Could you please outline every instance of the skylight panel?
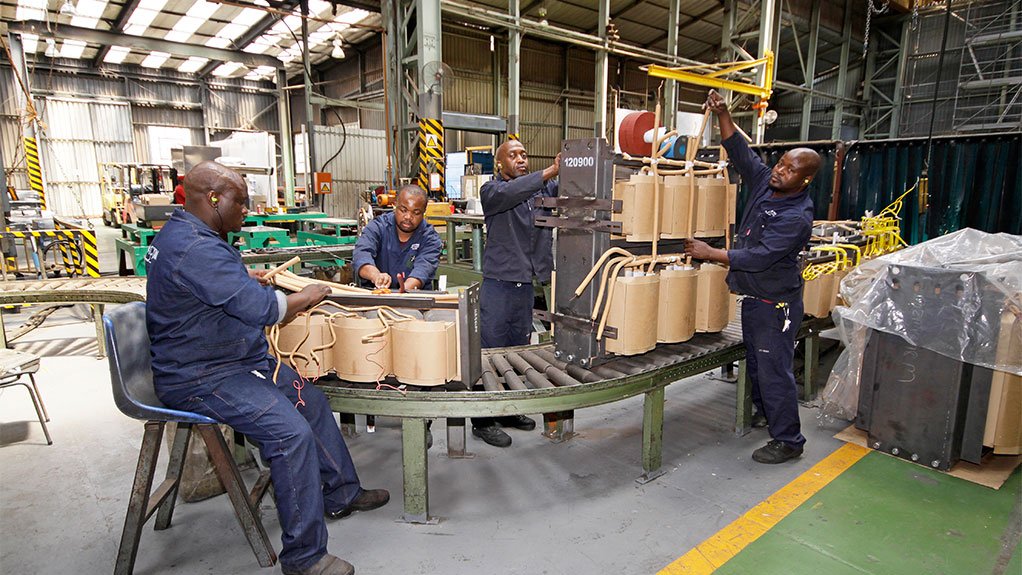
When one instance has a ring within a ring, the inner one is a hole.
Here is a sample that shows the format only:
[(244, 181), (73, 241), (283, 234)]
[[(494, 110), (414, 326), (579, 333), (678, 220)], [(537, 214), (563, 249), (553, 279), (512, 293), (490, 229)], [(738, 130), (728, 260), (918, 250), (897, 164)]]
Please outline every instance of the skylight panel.
[(67, 39), (63, 41), (59, 56), (63, 58), (75, 59), (80, 58), (86, 47), (86, 42), (72, 39)]
[(116, 46), (111, 46), (109, 50), (104, 58), (104, 62), (114, 64), (121, 64), (130, 52), (130, 48), (114, 45)]
[(23, 34), (21, 35), (23, 50), (25, 54), (33, 54), (37, 51), (39, 38), (38, 35), (32, 34)]
[(354, 9), (339, 15), (333, 19), (334, 22), (346, 24), (354, 24), (360, 22), (369, 16), (370, 12), (360, 9)]
[(213, 37), (206, 41), (205, 46), (224, 49), (232, 45), (232, 41), (226, 38), (218, 37)]
[(17, 20), (46, 20), (46, 8), (47, 4), (46, 0), (18, 0), (15, 18)]
[(247, 27), (238, 24), (228, 23), (221, 28), (216, 34), (217, 37), (225, 38), (233, 41), (244, 33), (247, 29)]
[(249, 8), (245, 8), (236, 16), (232, 19), (232, 23), (247, 27), (250, 27), (260, 21), (264, 17), (266, 13), (260, 10)]
[(185, 16), (207, 20), (219, 9), (220, 5), (203, 0), (197, 0), (187, 12)]
[(94, 29), (102, 15), (107, 5), (107, 0), (78, 0), (76, 4), (76, 14), (71, 20), (71, 24), (75, 26), (90, 28)]
[(243, 64), (236, 62), (227, 62), (222, 64), (213, 70), (212, 74), (219, 77), (229, 77), (243, 67)]
[(125, 30), (126, 34), (138, 36), (142, 36), (146, 30), (158, 14), (159, 10), (153, 10), (144, 8), (140, 5), (130, 16)]
[(169, 59), (171, 55), (169, 53), (163, 52), (153, 51), (142, 61), (140, 65), (147, 68), (160, 68), (164, 62)]
[(206, 58), (198, 57), (189, 57), (188, 60), (183, 63), (178, 67), (178, 71), (184, 73), (195, 73), (206, 65), (210, 61)]

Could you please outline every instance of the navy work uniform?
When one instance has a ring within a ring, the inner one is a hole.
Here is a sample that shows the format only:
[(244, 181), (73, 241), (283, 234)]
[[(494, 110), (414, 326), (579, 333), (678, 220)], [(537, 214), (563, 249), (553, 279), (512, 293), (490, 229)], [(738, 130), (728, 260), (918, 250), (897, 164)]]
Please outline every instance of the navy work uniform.
[(373, 265), (391, 277), (391, 289), (399, 289), (398, 274), (404, 274), (405, 279), (415, 278), (420, 280), (424, 288), (429, 289), (436, 273), (442, 248), (442, 242), (439, 235), (432, 226), (423, 220), (419, 225), (407, 242), (401, 242), (397, 236), (398, 228), (392, 212), (373, 219), (364, 229), (354, 248), (353, 259), (354, 277), (358, 277), (358, 270), (365, 265)]
[(146, 317), (151, 346), (155, 392), (168, 407), (199, 413), (227, 424), (256, 443), (270, 468), (282, 532), (281, 564), (299, 570), (310, 567), (326, 554), (327, 532), (323, 513), (347, 508), (363, 492), (356, 471), (325, 395), (312, 385), (304, 385), (296, 372), (284, 364), (273, 382), (274, 359), (269, 356), (263, 329), (284, 319), (287, 299), (279, 292), (250, 278), (238, 252), (198, 218), (179, 207), (154, 239), (145, 258), (148, 266)]
[(558, 190), (557, 181), (543, 181), (543, 171), (537, 171), (509, 180), (499, 173), (481, 187), (480, 193), (487, 232), (487, 238), (483, 260), (483, 280), (480, 297), (481, 313), (481, 344), (483, 348), (514, 346), (528, 344), (532, 326), (532, 314), (534, 295), (532, 282), (534, 277), (543, 282), (549, 282), (553, 265), (551, 229), (534, 226), (536, 215), (549, 215), (551, 210), (536, 206), (536, 198), (557, 196)]
[(759, 412), (766, 416), (771, 437), (792, 447), (801, 447), (805, 442), (800, 426), (793, 362), (796, 337), (803, 316), (802, 283), (798, 255), (810, 238), (813, 219), (813, 203), (806, 190), (794, 196), (775, 198), (769, 184), (771, 171), (749, 147), (741, 135), (736, 133), (722, 143), (750, 193), (733, 246), (728, 252), (730, 267), (727, 282), (730, 290), (744, 296), (742, 303), (742, 324), (748, 373), (752, 384), (752, 399)]

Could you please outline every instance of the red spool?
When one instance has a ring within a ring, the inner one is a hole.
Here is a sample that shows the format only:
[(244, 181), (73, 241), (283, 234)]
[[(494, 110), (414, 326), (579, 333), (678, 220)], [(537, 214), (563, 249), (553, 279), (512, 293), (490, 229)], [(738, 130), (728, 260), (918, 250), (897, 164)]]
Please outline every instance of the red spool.
[(622, 152), (635, 156), (652, 156), (652, 144), (644, 141), (644, 134), (655, 127), (655, 113), (647, 111), (629, 113), (621, 123), (618, 136), (619, 145)]

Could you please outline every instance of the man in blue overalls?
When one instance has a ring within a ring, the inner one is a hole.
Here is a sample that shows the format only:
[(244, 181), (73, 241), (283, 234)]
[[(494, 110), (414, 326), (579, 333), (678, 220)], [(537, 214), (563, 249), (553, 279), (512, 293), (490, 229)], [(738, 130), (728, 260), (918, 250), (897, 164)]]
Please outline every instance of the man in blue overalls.
[[(559, 172), (560, 154), (552, 165), (541, 171), (528, 173), (528, 154), (520, 141), (510, 139), (498, 148), (496, 156), (496, 173), (493, 179), (483, 184), (480, 191), (487, 233), (483, 262), (483, 280), (480, 297), (481, 317), (481, 344), (483, 348), (505, 347), (528, 344), (532, 328), (532, 312), (534, 300), (533, 277), (541, 282), (549, 282), (553, 265), (551, 229), (535, 227), (535, 215), (549, 214), (550, 210), (535, 205), (536, 198), (557, 196), (558, 191), (557, 176)], [(509, 447), (512, 439), (500, 426), (531, 430), (535, 428), (535, 421), (524, 416), (473, 419), (473, 435), (496, 447)]]
[(780, 463), (802, 455), (805, 439), (801, 433), (793, 365), (795, 343), (803, 313), (801, 269), (798, 256), (810, 238), (813, 221), (813, 204), (806, 189), (822, 163), (819, 154), (807, 148), (798, 148), (785, 153), (772, 169), (766, 166), (737, 132), (724, 99), (712, 89), (705, 104), (718, 118), (723, 145), (746, 187), (748, 198), (733, 248), (726, 250), (712, 248), (700, 240), (685, 240), (686, 253), (694, 258), (722, 263), (731, 267), (726, 280), (731, 291), (742, 296), (742, 324), (748, 373), (752, 386), (752, 400), (759, 413), (765, 416), (772, 440), (754, 452), (752, 458), (759, 463)]
[(148, 268), (146, 311), (155, 390), (160, 400), (170, 407), (201, 414), (227, 424), (257, 444), (270, 469), (284, 544), (279, 556), (284, 575), (350, 575), (355, 571), (351, 564), (328, 553), (325, 517), (336, 518), (380, 507), (390, 499), (387, 490), (364, 490), (325, 395), (284, 364), (274, 381), (275, 360), (269, 356), (264, 327), (291, 320), (299, 312), (321, 301), (330, 289), (316, 284), (286, 296), (266, 284), (265, 270), (246, 270), (238, 252), (225, 241), (229, 232), (239, 232), (247, 213), (248, 194), (245, 182), (236, 172), (213, 162), (205, 162), (190, 170), (183, 183), (188, 202), (176, 211), (154, 239), (145, 258)]
[(410, 291), (430, 286), (438, 266), (442, 245), (439, 235), (431, 225), (423, 221), (427, 203), (426, 193), (415, 184), (402, 186), (397, 196), (394, 211), (373, 219), (364, 229), (354, 248), (353, 267), (357, 276), (374, 287)]

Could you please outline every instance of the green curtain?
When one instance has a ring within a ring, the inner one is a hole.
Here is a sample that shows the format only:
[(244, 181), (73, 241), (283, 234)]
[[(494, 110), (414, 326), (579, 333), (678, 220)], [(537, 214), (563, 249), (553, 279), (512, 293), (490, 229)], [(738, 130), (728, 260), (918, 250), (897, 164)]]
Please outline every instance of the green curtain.
[[(929, 174), (929, 207), (920, 214), (918, 189), (906, 197), (901, 214), (903, 239), (912, 244), (968, 227), (990, 232), (1022, 234), (1022, 133), (934, 138)], [(926, 138), (857, 142), (850, 145), (843, 167), (842, 188), (839, 218), (858, 219), (868, 210), (876, 213), (915, 184), (923, 169), (927, 147)]]

